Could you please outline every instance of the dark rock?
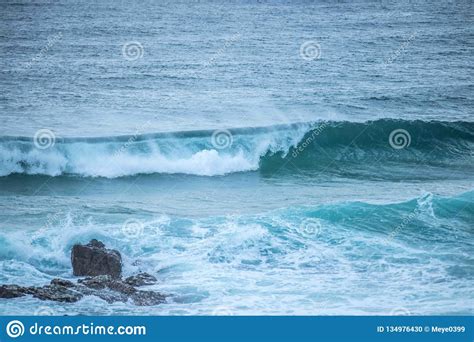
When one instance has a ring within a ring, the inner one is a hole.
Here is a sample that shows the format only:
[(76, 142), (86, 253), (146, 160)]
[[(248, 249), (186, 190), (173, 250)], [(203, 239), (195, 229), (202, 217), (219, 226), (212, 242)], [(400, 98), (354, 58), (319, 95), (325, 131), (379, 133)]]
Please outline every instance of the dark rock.
[(79, 283), (89, 288), (96, 289), (94, 290), (99, 290), (107, 288), (108, 284), (108, 283), (112, 281), (112, 277), (108, 275), (99, 275), (101, 276), (89, 277), (83, 279), (79, 279), (78, 282)]
[(89, 277), (78, 280), (78, 283), (91, 289), (97, 290), (101, 290), (108, 289), (123, 294), (130, 295), (137, 291), (134, 287), (126, 283), (121, 280), (114, 279), (109, 276), (105, 276), (101, 275), (103, 276)]
[(109, 303), (120, 302), (127, 302), (129, 297), (126, 295), (118, 292), (112, 291), (106, 287), (105, 282), (98, 290), (95, 282), (93, 286), (97, 288), (91, 288), (83, 285), (80, 283), (76, 285), (75, 290), (86, 296), (92, 295), (101, 298)]
[(59, 279), (53, 279), (50, 285), (46, 285), (42, 287), (24, 287), (16, 285), (4, 285), (0, 286), (0, 298), (15, 298), (27, 295), (31, 295), (37, 299), (72, 303), (78, 301), (84, 297), (92, 295), (101, 298), (109, 303), (120, 302), (127, 302), (130, 298), (134, 304), (142, 306), (153, 305), (157, 305), (166, 302), (166, 296), (154, 291), (147, 291), (139, 290), (124, 281), (107, 276), (103, 276), (88, 277), (83, 279), (79, 279), (77, 284), (67, 280)]
[(145, 291), (139, 290), (134, 293), (131, 297), (132, 300), (135, 305), (142, 306), (148, 306), (161, 304), (165, 302), (166, 300), (166, 296), (154, 291)]
[(90, 295), (94, 295), (101, 290), (97, 290), (81, 285), (82, 284), (77, 284), (74, 289), (75, 290), (86, 296)]
[(139, 274), (132, 276), (129, 277), (124, 280), (125, 282), (126, 283), (132, 286), (138, 287), (142, 286), (155, 284), (158, 280), (153, 276), (147, 273), (139, 273)]
[(76, 302), (81, 299), (82, 299), (83, 295), (79, 292), (68, 288), (63, 286), (53, 285), (46, 285), (46, 286), (34, 288), (33, 294), (32, 292), (33, 297), (43, 300), (48, 300), (62, 302), (70, 302), (68, 303)]
[(32, 295), (36, 292), (36, 287), (30, 286), (32, 287), (25, 287), (24, 290), (25, 294)]
[(56, 278), (50, 281), (52, 282), (49, 284), (54, 285), (68, 287), (73, 287), (76, 285), (72, 282), (67, 280)]
[(98, 239), (93, 239), (89, 242), (88, 246), (93, 247), (101, 248), (105, 248), (105, 244), (100, 241), (96, 240)]
[(14, 298), (21, 297), (25, 295), (25, 288), (17, 285), (4, 285), (0, 286), (0, 298)]
[(73, 274), (76, 276), (89, 276), (108, 275), (114, 278), (121, 278), (122, 266), (121, 256), (119, 252), (115, 250), (105, 248), (105, 245), (100, 241), (93, 239), (86, 245), (77, 244), (72, 247), (71, 259), (73, 270)]
[(132, 286), (127, 284), (122, 281), (118, 281), (114, 280), (116, 281), (112, 281), (109, 283), (107, 285), (110, 290), (118, 292), (129, 296), (133, 294), (138, 291)]
[(110, 290), (102, 290), (94, 293), (94, 296), (106, 301), (108, 303), (122, 302), (125, 303), (128, 301), (129, 297), (126, 295), (121, 293), (109, 291)]

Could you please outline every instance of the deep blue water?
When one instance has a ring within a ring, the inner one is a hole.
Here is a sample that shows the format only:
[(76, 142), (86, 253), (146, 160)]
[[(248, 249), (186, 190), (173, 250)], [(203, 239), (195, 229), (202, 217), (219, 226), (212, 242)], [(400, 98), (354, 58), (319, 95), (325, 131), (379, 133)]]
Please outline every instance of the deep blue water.
[(173, 295), (167, 304), (144, 309), (130, 304), (107, 304), (91, 296), (73, 304), (47, 303), (29, 297), (0, 301), (0, 314), (243, 314), (472, 314), (474, 269), (473, 251), (474, 193), (473, 47), (472, 2), (364, 1), (349, 2), (147, 1), (132, 3), (121, 1), (1, 1), (0, 6), (0, 283), (43, 284), (55, 277), (72, 278), (69, 255), (72, 244), (97, 238), (122, 252), (126, 275), (145, 270), (160, 279), (154, 289)]

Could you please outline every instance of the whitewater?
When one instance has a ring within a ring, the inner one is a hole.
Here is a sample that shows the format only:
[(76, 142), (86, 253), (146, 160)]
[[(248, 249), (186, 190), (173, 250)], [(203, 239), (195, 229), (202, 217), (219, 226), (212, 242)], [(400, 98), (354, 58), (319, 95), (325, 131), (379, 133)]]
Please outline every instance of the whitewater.
[[(473, 124), (469, 122), (430, 122), (381, 119), (373, 122), (358, 123), (344, 122), (324, 122), (235, 129), (231, 130), (197, 131), (97, 138), (72, 138), (56, 139), (52, 130), (44, 137), (47, 150), (37, 148), (41, 141), (41, 136), (36, 140), (23, 137), (0, 137), (0, 176), (6, 176), (16, 173), (21, 174), (58, 176), (66, 174), (90, 177), (102, 177), (111, 178), (155, 173), (182, 174), (209, 176), (223, 175), (236, 172), (255, 171), (262, 167), (268, 168), (272, 158), (277, 155), (287, 163), (291, 160), (293, 164), (309, 164), (316, 169), (330, 154), (334, 161), (363, 163), (363, 158), (370, 157), (375, 165), (392, 160), (402, 164), (419, 161), (435, 154), (438, 158), (432, 158), (433, 162), (449, 164), (456, 160), (457, 164), (465, 163), (467, 167), (473, 160), (460, 158), (466, 153), (468, 158), (474, 142)], [(410, 152), (399, 151), (398, 155), (388, 148), (390, 143), (397, 144), (396, 138), (390, 138), (390, 132), (394, 132), (396, 127), (407, 127), (402, 131), (400, 144), (411, 144)], [(358, 146), (343, 155), (344, 150), (356, 136), (358, 140)], [(411, 142), (411, 133), (417, 141)]]
[[(0, 315), (392, 315), (472, 315), (474, 306), (474, 224), (474, 139), (472, 63), (472, 3), (468, 1), (445, 2), (385, 1), (330, 2), (172, 1), (9, 1), (0, 3), (0, 44), (2, 51), (0, 74), (0, 284), (43, 286), (55, 278), (72, 279), (70, 252), (72, 245), (98, 239), (122, 254), (124, 277), (141, 272), (151, 273), (159, 281), (147, 288), (168, 295), (167, 303), (144, 308), (128, 303), (110, 304), (90, 295), (75, 303), (44, 302), (30, 296), (0, 300)], [(137, 55), (126, 54), (131, 45)]]
[[(144, 271), (157, 275), (161, 282), (153, 288), (170, 295), (169, 303), (162, 307), (143, 309), (126, 304), (100, 305), (87, 299), (71, 305), (52, 304), (52, 310), (57, 313), (108, 314), (112, 312), (147, 314), (386, 314), (396, 313), (425, 314), (470, 314), (472, 302), (459, 303), (455, 297), (470, 297), (471, 280), (472, 218), (474, 214), (473, 167), (474, 124), (469, 122), (411, 121), (383, 119), (372, 122), (326, 122), (208, 131), (194, 131), (97, 138), (68, 138), (42, 141), (48, 149), (39, 149), (40, 140), (23, 137), (3, 137), (0, 141), (2, 213), (4, 228), (0, 234), (3, 282), (42, 284), (54, 277), (70, 278), (69, 250), (75, 242), (97, 238), (122, 252), (126, 274)], [(18, 299), (13, 307), (6, 306), (7, 312), (27, 313), (31, 305), (41, 311), (42, 303), (32, 298)], [(442, 292), (447, 298), (429, 305), (425, 301)], [(401, 126), (410, 136), (391, 137), (391, 133)], [(357, 146), (349, 146), (356, 136)], [(422, 174), (416, 169), (423, 164)]]

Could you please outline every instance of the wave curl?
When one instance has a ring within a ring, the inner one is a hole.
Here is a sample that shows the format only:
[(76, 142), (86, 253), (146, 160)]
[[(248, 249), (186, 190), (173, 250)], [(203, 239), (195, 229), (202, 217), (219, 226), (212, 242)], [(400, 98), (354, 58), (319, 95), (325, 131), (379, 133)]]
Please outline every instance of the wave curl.
[[(160, 173), (171, 174), (176, 173), (206, 176), (224, 175), (229, 173), (262, 170), (266, 171), (293, 167), (315, 169), (327, 168), (331, 164), (356, 164), (361, 167), (368, 163), (375, 165), (388, 162), (405, 163), (427, 162), (472, 165), (472, 152), (474, 145), (474, 122), (411, 121), (382, 119), (368, 122), (340, 122), (326, 121), (267, 127), (231, 129), (227, 131), (234, 142), (225, 148), (216, 149), (212, 139), (214, 131), (200, 131), (148, 134), (131, 136), (92, 138), (69, 138), (57, 139), (55, 145), (47, 149), (36, 149), (33, 139), (25, 137), (0, 137), (0, 176), (7, 176), (11, 174), (44, 175), (56, 176), (63, 175), (77, 175), (87, 177), (104, 177), (111, 178), (144, 174)], [(410, 134), (411, 144), (402, 150), (392, 148), (389, 139), (391, 132), (401, 128)]]

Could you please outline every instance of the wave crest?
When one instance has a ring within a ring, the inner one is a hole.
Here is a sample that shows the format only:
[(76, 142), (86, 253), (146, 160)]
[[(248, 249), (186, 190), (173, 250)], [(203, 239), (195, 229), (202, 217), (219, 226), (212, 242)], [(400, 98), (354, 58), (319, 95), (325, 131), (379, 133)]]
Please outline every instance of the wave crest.
[[(140, 174), (163, 173), (174, 173), (211, 176), (262, 169), (273, 170), (292, 166), (315, 169), (327, 166), (329, 162), (358, 163), (395, 161), (399, 163), (431, 161), (452, 163), (453, 159), (470, 164), (474, 142), (474, 122), (435, 122), (388, 120), (379, 120), (365, 123), (347, 122), (329, 122), (307, 123), (259, 128), (242, 128), (227, 131), (231, 143), (216, 149), (213, 131), (177, 132), (173, 134), (150, 134), (135, 136), (92, 138), (71, 138), (57, 139), (54, 145), (46, 149), (36, 149), (33, 140), (25, 137), (0, 137), (0, 177), (12, 174), (37, 174), (55, 176), (69, 174), (90, 177), (103, 177), (112, 178)], [(410, 135), (411, 143), (401, 151), (390, 146), (390, 133), (401, 128)]]

